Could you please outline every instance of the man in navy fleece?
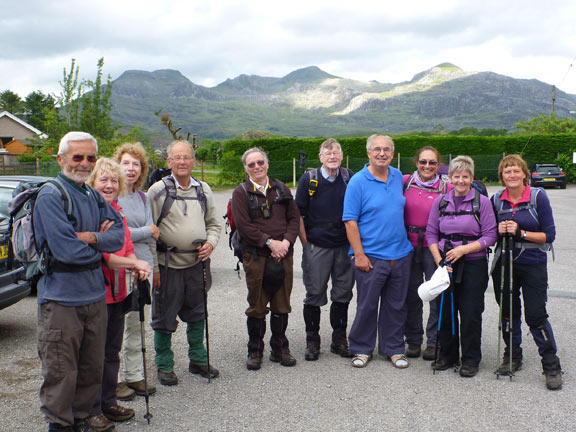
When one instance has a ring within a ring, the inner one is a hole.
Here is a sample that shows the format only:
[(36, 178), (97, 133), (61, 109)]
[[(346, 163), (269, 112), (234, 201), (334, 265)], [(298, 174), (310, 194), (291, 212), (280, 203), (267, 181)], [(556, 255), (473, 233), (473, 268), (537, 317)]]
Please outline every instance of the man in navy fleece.
[(86, 421), (101, 385), (103, 367), (106, 324), (105, 282), (101, 267), (101, 252), (113, 253), (123, 247), (124, 233), (121, 218), (95, 191), (84, 184), (91, 172), (97, 159), (97, 142), (90, 134), (82, 132), (70, 132), (61, 139), (57, 159), (62, 171), (56, 179), (67, 192), (70, 202), (72, 217), (68, 217), (64, 208), (63, 195), (54, 185), (47, 185), (40, 191), (35, 205), (33, 217), (36, 242), (48, 248), (52, 257), (46, 273), (38, 281), (38, 351), (42, 364), (43, 383), (40, 390), (41, 410), (49, 424), (49, 430), (91, 430)]
[(354, 283), (354, 271), (348, 256), (349, 245), (342, 217), (344, 197), (348, 181), (352, 175), (352, 171), (341, 167), (343, 152), (337, 140), (331, 138), (321, 143), (319, 155), (322, 166), (313, 172), (305, 173), (300, 180), (296, 194), (296, 202), (302, 216), (299, 235), (303, 248), (302, 263), (303, 279), (306, 290), (303, 313), (306, 327), (306, 345), (305, 360), (316, 361), (320, 353), (320, 323), (321, 307), (327, 304), (327, 286), (330, 278), (332, 282), (330, 316), (330, 323), (333, 329), (332, 336), (331, 351), (343, 357), (350, 357), (346, 333), (348, 307), (351, 300)]

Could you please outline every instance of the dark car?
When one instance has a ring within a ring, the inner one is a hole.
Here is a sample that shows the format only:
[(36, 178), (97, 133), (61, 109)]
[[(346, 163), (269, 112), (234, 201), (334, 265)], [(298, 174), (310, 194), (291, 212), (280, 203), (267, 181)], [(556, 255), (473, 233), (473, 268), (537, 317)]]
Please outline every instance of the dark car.
[(545, 187), (560, 186), (561, 189), (566, 189), (566, 175), (557, 164), (535, 164), (531, 172), (530, 185), (536, 187)]
[(0, 310), (17, 302), (30, 294), (31, 288), (29, 284), (24, 278), (24, 268), (15, 263), (12, 269), (8, 268), (9, 217), (8, 202), (12, 199), (15, 188), (32, 187), (48, 179), (47, 177), (27, 176), (0, 176)]

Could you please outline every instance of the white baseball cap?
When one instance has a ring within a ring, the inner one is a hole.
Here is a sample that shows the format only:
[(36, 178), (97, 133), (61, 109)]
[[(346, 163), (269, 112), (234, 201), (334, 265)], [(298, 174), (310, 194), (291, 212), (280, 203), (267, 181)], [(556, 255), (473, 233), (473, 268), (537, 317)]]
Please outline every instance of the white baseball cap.
[(437, 296), (448, 288), (450, 284), (450, 278), (446, 266), (441, 266), (435, 271), (430, 280), (425, 282), (420, 285), (418, 289), (418, 293), (420, 297), (423, 301), (430, 301), (434, 300)]

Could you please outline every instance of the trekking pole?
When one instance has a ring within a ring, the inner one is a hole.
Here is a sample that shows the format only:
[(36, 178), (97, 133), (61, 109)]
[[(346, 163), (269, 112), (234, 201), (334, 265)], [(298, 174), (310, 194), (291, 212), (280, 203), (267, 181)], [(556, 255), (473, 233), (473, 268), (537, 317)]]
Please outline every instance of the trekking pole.
[[(204, 311), (205, 315), (205, 331), (206, 345), (207, 357), (208, 379), (208, 383), (212, 382), (211, 381), (210, 352), (209, 337), (208, 314), (207, 291), (207, 273), (205, 261), (201, 261), (203, 288)], [(199, 248), (207, 241), (204, 239), (198, 239), (191, 242), (194, 244), (199, 244)]]
[(134, 284), (138, 283), (138, 301), (140, 325), (141, 341), (141, 348), (143, 363), (144, 387), (144, 394), (146, 410), (144, 417), (149, 425), (153, 416), (150, 411), (149, 406), (149, 396), (147, 374), (146, 353), (145, 330), (145, 304), (151, 304), (149, 288), (149, 281), (140, 281), (136, 282), (134, 278)]
[[(437, 362), (438, 358), (439, 338), (439, 334), (441, 329), (442, 315), (443, 306), (444, 300), (444, 296), (445, 292), (443, 291), (441, 294), (439, 310), (438, 315), (438, 320), (437, 331), (435, 347), (435, 351), (434, 362)], [(433, 370), (433, 375), (435, 374), (436, 368), (432, 368)]]
[[(501, 251), (500, 259), (501, 261), (501, 270), (500, 291), (499, 310), (498, 333), (497, 356), (498, 362), (500, 358), (501, 346), (502, 325), (503, 319), (503, 309), (504, 287), (505, 271), (506, 247), (507, 244), (506, 239), (506, 235), (502, 236)], [(500, 375), (497, 369), (496, 374), (498, 380)]]
[(508, 245), (509, 261), (508, 259), (509, 267), (509, 283), (508, 287), (509, 291), (509, 345), (509, 376), (511, 381), (514, 374), (512, 369), (513, 355), (513, 261), (514, 239), (509, 237)]

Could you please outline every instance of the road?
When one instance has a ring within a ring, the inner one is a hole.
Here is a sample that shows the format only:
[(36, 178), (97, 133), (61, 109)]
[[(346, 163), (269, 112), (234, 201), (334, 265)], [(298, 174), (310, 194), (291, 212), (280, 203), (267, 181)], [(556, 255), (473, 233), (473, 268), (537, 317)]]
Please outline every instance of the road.
[[(573, 227), (576, 204), (576, 186), (569, 186), (567, 190), (548, 190), (555, 214), (558, 233), (555, 245), (556, 261), (549, 264), (550, 282), (549, 312), (559, 347), (559, 355), (565, 371), (563, 390), (555, 392), (546, 390), (537, 351), (527, 328), (523, 329), (525, 358), (523, 368), (513, 379), (497, 379), (493, 373), (499, 363), (497, 356), (497, 307), (490, 289), (486, 294), (486, 310), (483, 316), (483, 358), (478, 376), (467, 380), (450, 371), (432, 373), (430, 363), (419, 359), (411, 360), (409, 369), (397, 370), (386, 360), (377, 356), (365, 369), (352, 368), (349, 361), (329, 353), (330, 330), (328, 320), (328, 307), (323, 307), (321, 329), (323, 352), (318, 362), (304, 362), (305, 333), (302, 315), (303, 287), (300, 266), (301, 247), (296, 247), (296, 269), (288, 336), (298, 364), (291, 369), (269, 362), (266, 355), (261, 371), (246, 371), (245, 364), (247, 335), (245, 322), (246, 288), (234, 271), (235, 263), (224, 231), (213, 257), (214, 286), (209, 294), (211, 362), (220, 369), (221, 376), (210, 383), (187, 372), (185, 330), (181, 325), (174, 338), (176, 369), (180, 382), (176, 387), (162, 387), (156, 382), (151, 332), (147, 334), (149, 371), (159, 391), (149, 399), (154, 417), (150, 426), (145, 423), (143, 397), (125, 404), (137, 410), (136, 419), (117, 425), (117, 431), (207, 431), (318, 430), (322, 431), (341, 430), (377, 431), (388, 429), (400, 431), (480, 431), (493, 430), (522, 431), (571, 431), (575, 422), (576, 387), (571, 377), (576, 357), (573, 330), (576, 305), (576, 265), (576, 232)], [(30, 297), (0, 313), (0, 431), (35, 431), (47, 429), (39, 410), (38, 392), (41, 383), (40, 364), (36, 352), (36, 298)], [(223, 214), (232, 191), (215, 192), (219, 212)], [(351, 307), (350, 320), (355, 316)]]

